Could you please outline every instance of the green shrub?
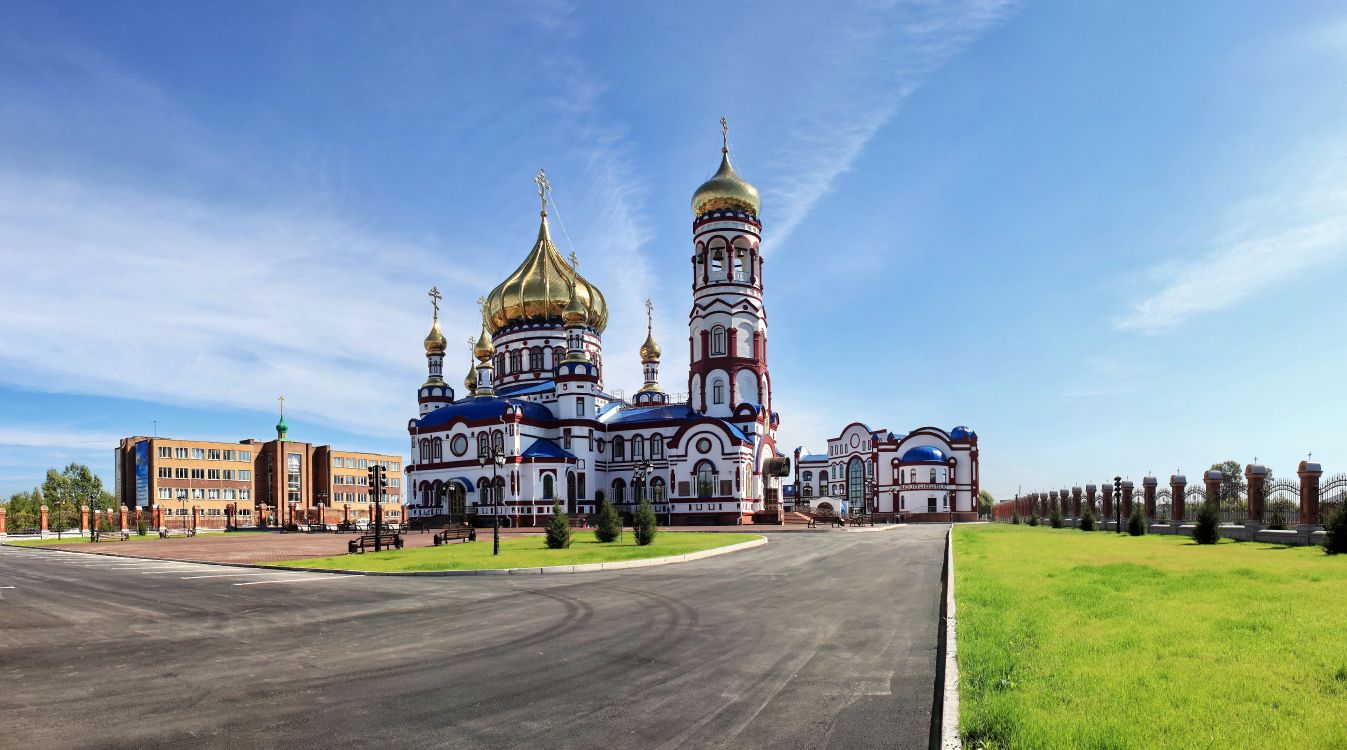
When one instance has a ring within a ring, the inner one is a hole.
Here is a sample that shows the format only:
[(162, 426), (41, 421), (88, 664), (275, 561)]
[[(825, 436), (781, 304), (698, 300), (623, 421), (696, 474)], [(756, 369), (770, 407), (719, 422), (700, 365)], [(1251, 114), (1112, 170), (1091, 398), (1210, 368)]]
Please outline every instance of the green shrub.
[(1291, 512), (1295, 507), (1291, 501), (1284, 499), (1278, 499), (1268, 505), (1266, 519), (1268, 529), (1287, 529), (1289, 525), (1289, 521)]
[(637, 543), (641, 546), (646, 546), (653, 542), (657, 534), (657, 527), (655, 514), (648, 501), (643, 498), (636, 512), (633, 525)]
[(1347, 552), (1347, 503), (1343, 503), (1334, 511), (1330, 515), (1325, 526), (1326, 535), (1323, 544), (1324, 551), (1328, 554), (1335, 554)]
[(1039, 525), (1039, 519), (1037, 513), (1033, 512), (1030, 516), (1028, 523), (1029, 526), (1036, 527)]
[(1018, 510), (1018, 504), (1013, 509), (1012, 513), (1011, 522), (1013, 525), (1017, 525), (1021, 524), (1021, 517)]
[(600, 506), (598, 511), (594, 533), (596, 540), (602, 543), (609, 543), (618, 539), (622, 532), (622, 520), (620, 515), (612, 504), (605, 499), (600, 501)]
[(1057, 529), (1062, 528), (1064, 524), (1064, 518), (1059, 503), (1053, 503), (1050, 519), (1050, 524), (1052, 528)]
[(143, 518), (138, 518), (136, 524), (136, 534), (139, 536), (146, 536), (148, 531), (148, 522)]
[(554, 502), (553, 512), (546, 525), (546, 546), (550, 549), (564, 549), (569, 547), (571, 543), (571, 533), (568, 516), (563, 510), (559, 502)]
[(1220, 522), (1218, 505), (1214, 499), (1208, 498), (1200, 507), (1194, 530), (1193, 537), (1198, 544), (1216, 544), (1220, 538), (1219, 526)]
[(1134, 503), (1128, 522), (1127, 530), (1130, 536), (1144, 536), (1147, 532), (1147, 525), (1141, 505)]
[(1096, 520), (1092, 506), (1086, 504), (1083, 509), (1079, 527), (1082, 531), (1095, 531), (1097, 527)]

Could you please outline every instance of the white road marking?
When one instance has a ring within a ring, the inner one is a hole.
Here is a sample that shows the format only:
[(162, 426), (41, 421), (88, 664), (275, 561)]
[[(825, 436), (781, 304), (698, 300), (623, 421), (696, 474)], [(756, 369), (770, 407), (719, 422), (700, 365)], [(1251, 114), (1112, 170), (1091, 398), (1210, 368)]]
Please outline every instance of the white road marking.
[(248, 572), (250, 573), (215, 574), (191, 576), (182, 577), (182, 580), (188, 580), (203, 579), (225, 577), (239, 577), (260, 575), (256, 572)]
[(12, 586), (0, 586), (0, 589), (13, 589), (16, 587)]
[(305, 582), (321, 582), (335, 580), (352, 579), (356, 576), (321, 576), (298, 578), (275, 579), (269, 580), (235, 583), (231, 585), (237, 586), (256, 585), (274, 583)]

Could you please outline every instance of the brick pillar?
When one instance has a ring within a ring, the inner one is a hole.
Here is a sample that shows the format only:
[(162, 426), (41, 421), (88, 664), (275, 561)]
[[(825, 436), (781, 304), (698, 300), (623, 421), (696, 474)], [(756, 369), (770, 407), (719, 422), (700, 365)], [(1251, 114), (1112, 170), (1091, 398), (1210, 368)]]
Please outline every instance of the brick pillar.
[(163, 510), (161, 505), (154, 505), (152, 511), (152, 525), (156, 530), (163, 528)]
[(192, 506), (191, 511), (191, 528), (194, 529), (198, 528), (199, 508), (196, 506)]
[(1268, 472), (1265, 466), (1249, 464), (1245, 468), (1245, 476), (1247, 484), (1247, 523), (1261, 525), (1264, 519), (1265, 486)]
[(1109, 520), (1113, 518), (1113, 490), (1111, 482), (1105, 482), (1102, 486), (1102, 508), (1101, 506), (1102, 523), (1107, 524)]
[(1056, 507), (1059, 501), (1057, 491), (1053, 490), (1047, 493), (1048, 500), (1047, 501), (1047, 512), (1045, 515), (1050, 517), (1054, 507)]
[(1092, 484), (1087, 484), (1085, 488), (1086, 498), (1086, 502), (1098, 518), (1098, 509), (1095, 504), (1097, 499), (1097, 486)]
[(124, 532), (129, 531), (128, 520), (128, 516), (129, 508), (125, 506), (119, 506), (119, 521), (120, 523), (119, 530)]
[(80, 506), (80, 514), (79, 527), (81, 534), (82, 534), (90, 530), (91, 515), (89, 506)]
[(1315, 526), (1322, 525), (1323, 520), (1320, 516), (1319, 499), (1322, 470), (1320, 464), (1305, 461), (1301, 461), (1297, 471), (1300, 481), (1300, 527)]
[(1073, 487), (1071, 492), (1072, 496), (1072, 504), (1073, 510), (1072, 514), (1074, 518), (1081, 518), (1082, 488), (1078, 486)]
[(44, 535), (49, 531), (49, 511), (48, 506), (42, 505), (40, 508), (40, 533)]
[(1186, 491), (1186, 476), (1177, 474), (1171, 476), (1170, 480), (1171, 498), (1171, 520), (1176, 525), (1180, 525), (1184, 520), (1184, 494)]
[(1205, 499), (1215, 498), (1219, 499), (1223, 476), (1220, 471), (1212, 470), (1206, 472), (1204, 476), (1205, 490)]
[(6, 509), (0, 506), (0, 536), (6, 535)]
[(343, 524), (350, 524), (350, 504), (343, 504)]
[(1156, 518), (1156, 498), (1158, 483), (1158, 478), (1151, 476), (1147, 476), (1143, 478), (1143, 489), (1144, 515), (1148, 522)]
[(1122, 482), (1121, 488), (1122, 518), (1125, 520), (1130, 518), (1132, 511), (1132, 502), (1134, 491), (1134, 484), (1129, 480)]

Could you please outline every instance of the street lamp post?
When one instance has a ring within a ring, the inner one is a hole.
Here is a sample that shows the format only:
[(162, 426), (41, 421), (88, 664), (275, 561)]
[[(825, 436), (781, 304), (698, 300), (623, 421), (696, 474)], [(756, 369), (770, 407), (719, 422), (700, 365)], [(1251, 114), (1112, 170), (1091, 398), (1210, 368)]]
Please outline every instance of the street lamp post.
[(1115, 476), (1113, 484), (1113, 502), (1115, 514), (1116, 533), (1122, 534), (1121, 517), (1121, 477)]
[(505, 465), (505, 451), (492, 444), (488, 454), (479, 455), (479, 463), (484, 467), (489, 462), (493, 470), (493, 478), (490, 486), (491, 504), (493, 511), (493, 555), (497, 557), (500, 553), (500, 517), (502, 506), (501, 502), (503, 493), (498, 485), (499, 469)]

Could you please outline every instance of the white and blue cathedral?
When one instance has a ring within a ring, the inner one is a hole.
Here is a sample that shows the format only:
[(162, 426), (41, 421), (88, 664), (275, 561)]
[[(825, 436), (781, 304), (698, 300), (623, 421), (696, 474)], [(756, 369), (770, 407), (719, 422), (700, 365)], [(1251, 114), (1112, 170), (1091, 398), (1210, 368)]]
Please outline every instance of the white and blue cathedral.
[(464, 393), (459, 397), (443, 377), (446, 343), (437, 314), (425, 344), (429, 376), (418, 392), (419, 416), (408, 423), (412, 460), (407, 466), (409, 517), (477, 521), (498, 513), (515, 526), (543, 523), (556, 502), (570, 514), (593, 513), (603, 498), (629, 511), (646, 498), (663, 524), (738, 524), (779, 517), (782, 476), (789, 475), (789, 459), (778, 456), (775, 440), (779, 417), (773, 408), (768, 370), (759, 191), (736, 174), (725, 147), (718, 172), (693, 194), (691, 275), (693, 295), (689, 319), (690, 356), (686, 401), (673, 401), (658, 382), (661, 351), (648, 322), (647, 337), (639, 349), (645, 384), (628, 400), (605, 391), (602, 338), (609, 312), (602, 293), (563, 258), (550, 237), (546, 211), (547, 185), (541, 173), (538, 180), (543, 209), (537, 239), (520, 266), (484, 298), (482, 328), (472, 352), (476, 362), (463, 382)]

